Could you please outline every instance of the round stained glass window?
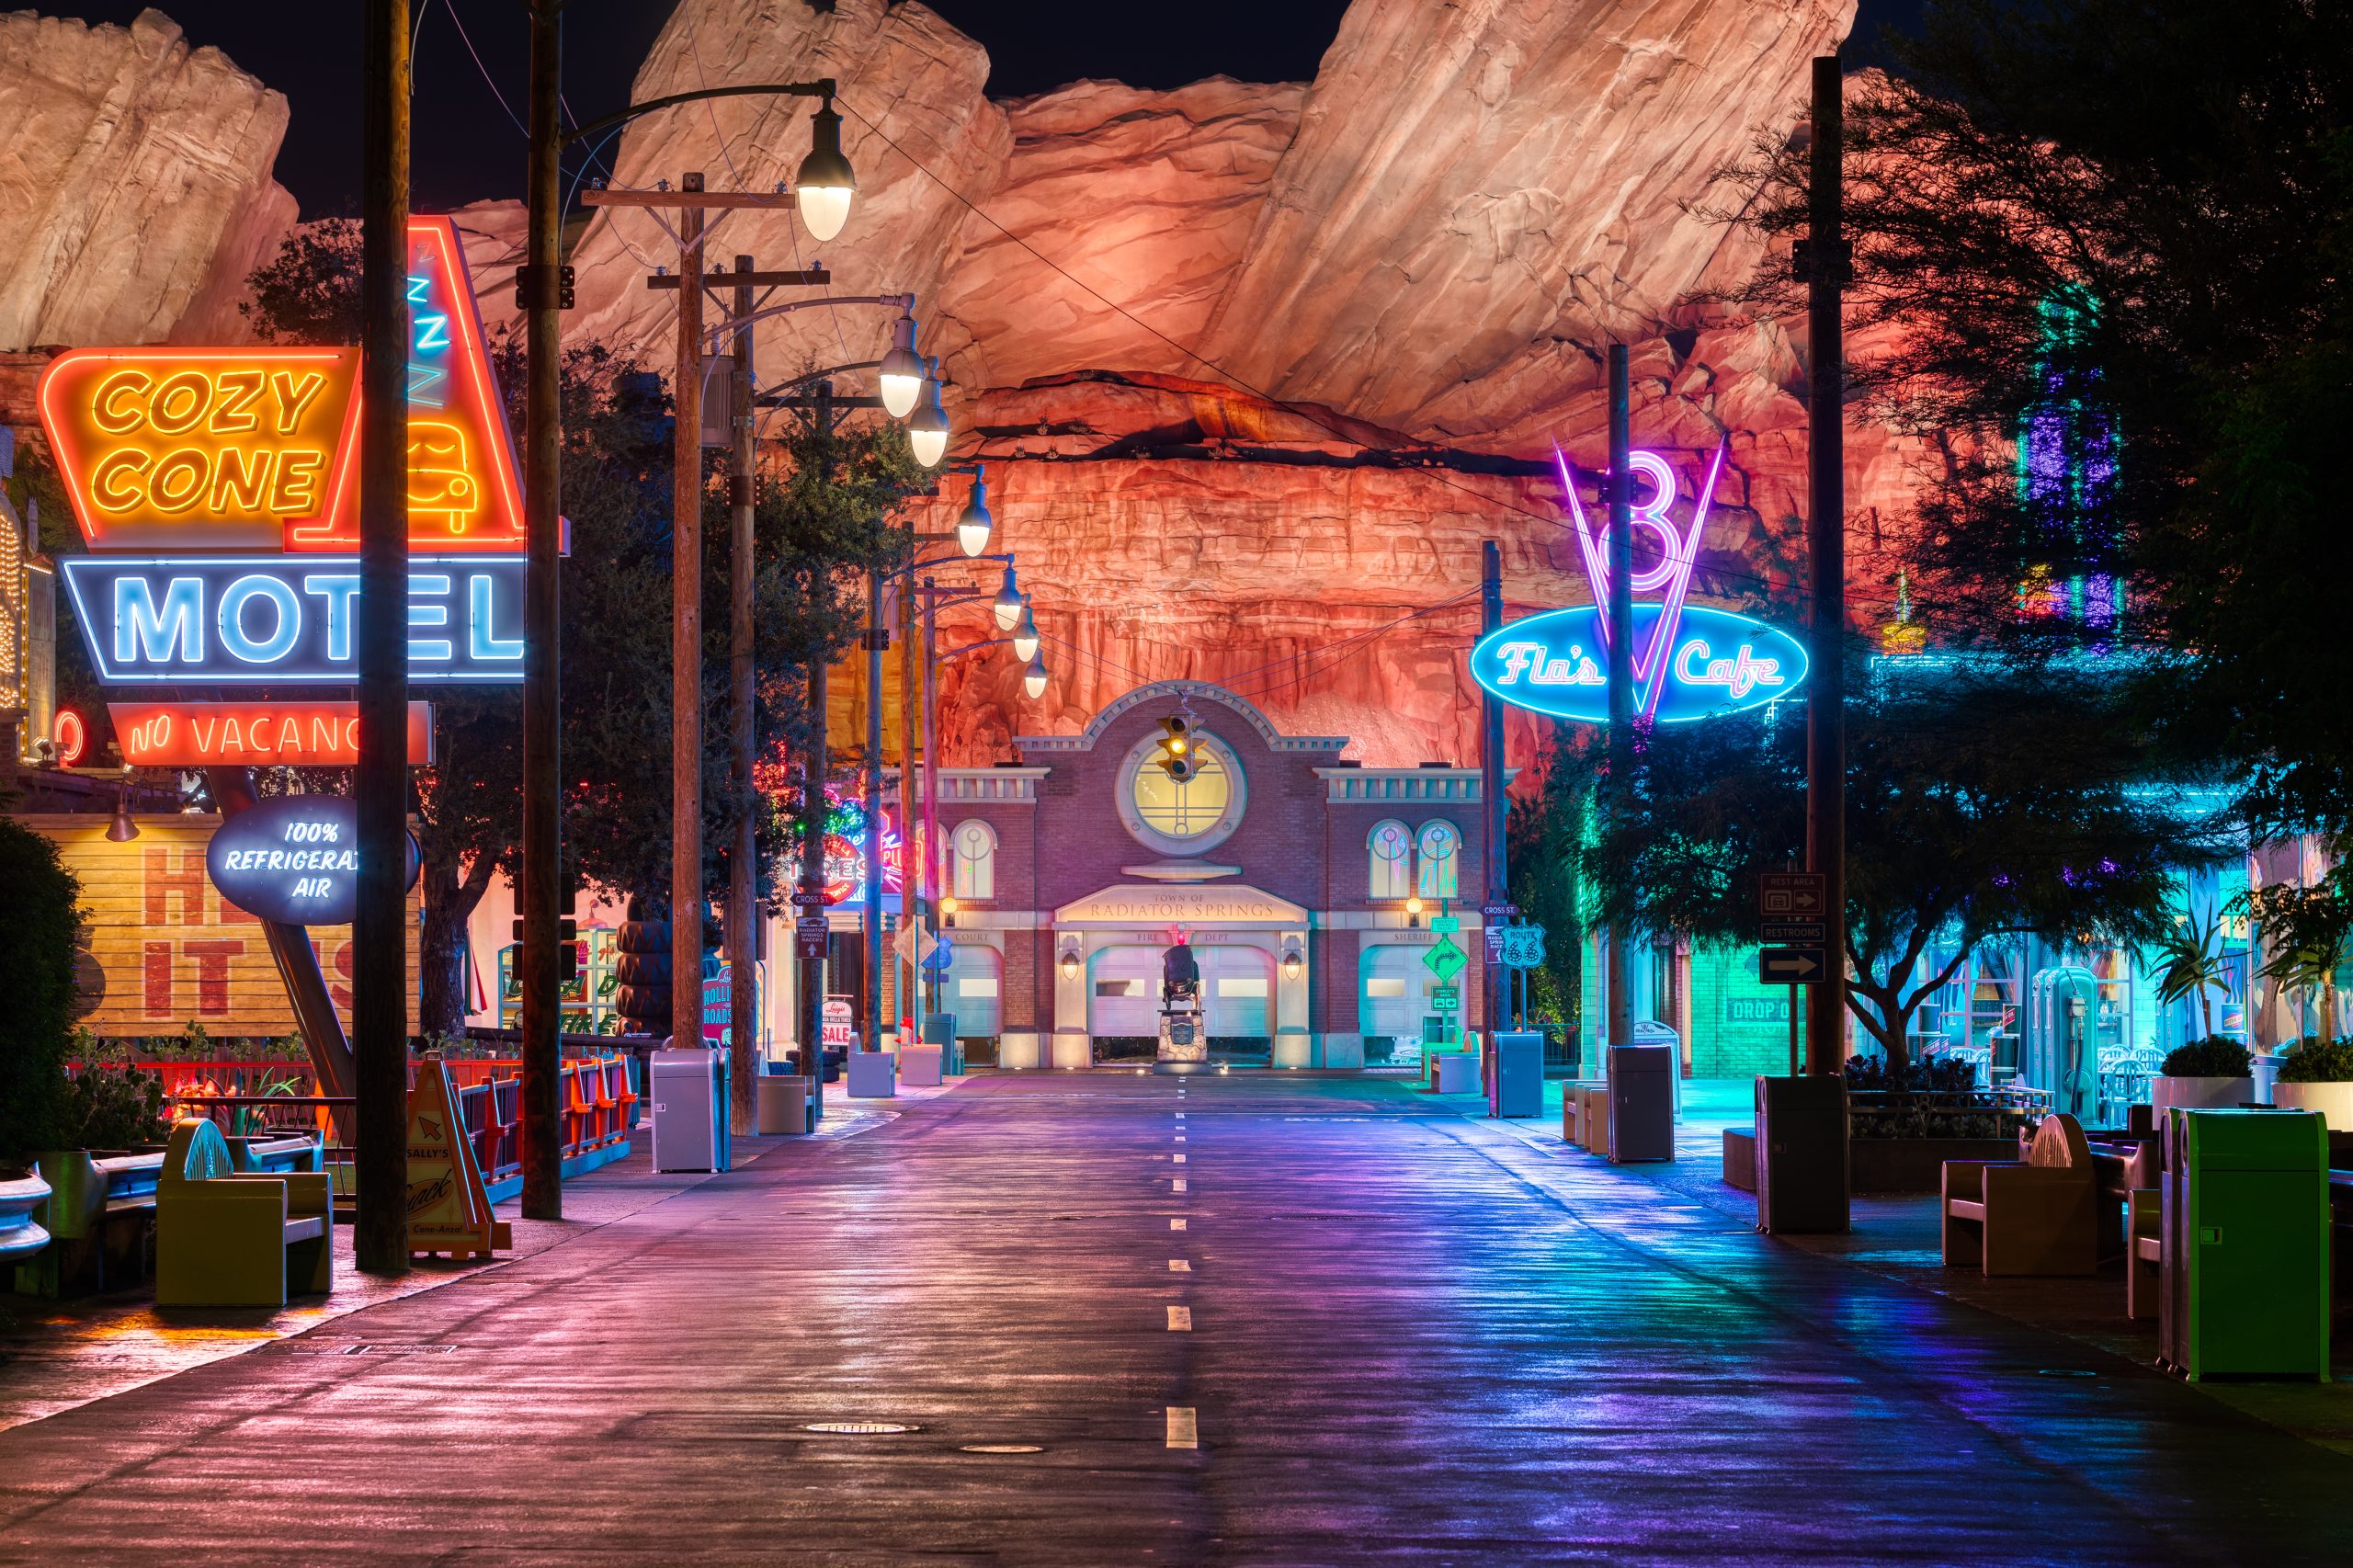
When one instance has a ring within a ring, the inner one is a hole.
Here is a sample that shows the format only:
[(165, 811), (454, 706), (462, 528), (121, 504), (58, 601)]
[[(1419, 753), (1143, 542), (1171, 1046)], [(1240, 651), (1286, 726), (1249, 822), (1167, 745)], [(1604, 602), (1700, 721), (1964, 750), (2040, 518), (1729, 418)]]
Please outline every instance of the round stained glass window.
[(1215, 737), (1195, 731), (1195, 774), (1182, 782), (1171, 778), (1157, 764), (1156, 735), (1130, 753), (1123, 771), (1119, 809), (1124, 825), (1140, 843), (1163, 853), (1180, 856), (1201, 853), (1229, 836), (1238, 824), (1245, 801), (1245, 780), (1233, 754)]

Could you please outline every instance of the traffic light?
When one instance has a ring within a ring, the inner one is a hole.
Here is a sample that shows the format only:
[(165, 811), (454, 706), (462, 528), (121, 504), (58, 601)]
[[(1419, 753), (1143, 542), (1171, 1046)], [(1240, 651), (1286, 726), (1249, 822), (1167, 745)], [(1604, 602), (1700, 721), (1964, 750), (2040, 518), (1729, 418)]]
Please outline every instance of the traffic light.
[(1181, 783), (1189, 780), (1197, 770), (1196, 756), (1190, 722), (1184, 717), (1172, 715), (1160, 721), (1164, 734), (1157, 743), (1158, 754), (1153, 760), (1172, 780)]

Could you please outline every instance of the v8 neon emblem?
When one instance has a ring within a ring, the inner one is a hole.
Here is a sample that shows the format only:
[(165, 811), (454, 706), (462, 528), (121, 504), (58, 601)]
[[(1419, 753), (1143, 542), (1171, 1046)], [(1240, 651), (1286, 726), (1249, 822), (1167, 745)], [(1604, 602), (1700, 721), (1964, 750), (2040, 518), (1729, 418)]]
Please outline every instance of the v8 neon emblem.
[[(1725, 452), (1725, 443), (1719, 443), (1687, 530), (1678, 529), (1668, 516), (1679, 491), (1673, 468), (1651, 450), (1629, 453), (1629, 469), (1649, 480), (1654, 490), (1648, 501), (1631, 509), (1632, 525), (1650, 529), (1661, 543), (1661, 560), (1632, 575), (1630, 585), (1634, 593), (1661, 592), (1660, 610), (1647, 642), (1633, 649), (1635, 717), (1647, 720), (1654, 716), (1669, 674), (1668, 650), (1673, 649)], [(1605, 653), (1608, 649), (1610, 570), (1606, 515), (1597, 528), (1588, 522), (1575, 486), (1571, 464), (1556, 444), (1555, 456), (1583, 564), (1598, 614), (1596, 621)]]

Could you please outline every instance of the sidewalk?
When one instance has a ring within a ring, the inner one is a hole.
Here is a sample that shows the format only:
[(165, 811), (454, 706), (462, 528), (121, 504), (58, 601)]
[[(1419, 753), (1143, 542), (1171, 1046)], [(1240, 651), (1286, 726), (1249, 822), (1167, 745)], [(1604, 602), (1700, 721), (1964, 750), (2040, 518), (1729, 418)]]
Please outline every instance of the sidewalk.
[[(2123, 1265), (2115, 1262), (2090, 1278), (1987, 1278), (1972, 1268), (1945, 1268), (1941, 1256), (1941, 1218), (1935, 1195), (1858, 1195), (1850, 1200), (1850, 1230), (1847, 1234), (1779, 1237), (1787, 1245), (2056, 1335), (2144, 1369), (2155, 1366), (2157, 1324), (2125, 1319)], [(1613, 1169), (1754, 1226), (1756, 1197), (1722, 1181), (1721, 1136), (1726, 1127), (1754, 1124), (1752, 1080), (1685, 1080), (1673, 1163), (1616, 1165), (1562, 1141), (1561, 1084), (1547, 1083), (1544, 1119), (1486, 1122), (1561, 1160)], [(2334, 1382), (2325, 1385), (2287, 1381), (2209, 1381), (2196, 1386), (2234, 1409), (2337, 1452), (2353, 1455), (2353, 1320), (2340, 1310), (2333, 1347)], [(1483, 1104), (1462, 1111), (1484, 1120)]]
[[(285, 1308), (158, 1308), (151, 1287), (58, 1301), (0, 1290), (0, 1431), (305, 1333), (356, 1312), (433, 1290), (558, 1247), (712, 1179), (710, 1173), (656, 1173), (652, 1169), (650, 1123), (634, 1129), (630, 1156), (563, 1183), (563, 1220), (547, 1222), (520, 1218), (518, 1199), (496, 1204), (495, 1214), (512, 1224), (514, 1248), (489, 1262), (418, 1257), (406, 1275), (390, 1278), (359, 1273), (354, 1264), (352, 1229), (337, 1226), (335, 1289), (329, 1296), (299, 1298)], [(824, 1122), (809, 1142), (831, 1142), (873, 1131), (898, 1118), (892, 1102), (849, 1100), (831, 1085)], [(741, 1169), (793, 1139), (739, 1136), (733, 1142), (733, 1164)], [(936, 1087), (902, 1089), (898, 1100), (915, 1103), (949, 1093), (968, 1080), (955, 1077)]]

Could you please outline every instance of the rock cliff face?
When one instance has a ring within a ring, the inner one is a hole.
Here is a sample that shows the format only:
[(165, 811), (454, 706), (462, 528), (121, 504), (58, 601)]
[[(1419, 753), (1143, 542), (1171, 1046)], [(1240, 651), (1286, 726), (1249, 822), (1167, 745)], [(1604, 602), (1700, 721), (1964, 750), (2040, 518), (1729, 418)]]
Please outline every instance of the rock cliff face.
[[(849, 224), (833, 243), (816, 246), (790, 210), (730, 212), (708, 243), (707, 266), (727, 267), (742, 253), (766, 269), (825, 263), (839, 296), (915, 291), (922, 307), (936, 299), (967, 207), (1000, 186), (1013, 139), (1005, 109), (984, 97), (986, 52), (921, 4), (844, 0), (820, 11), (799, 0), (681, 0), (634, 82), (632, 101), (733, 82), (794, 82), (831, 75), (839, 81), (844, 149), (857, 171), (860, 188)], [(682, 106), (635, 120), (621, 137), (610, 184), (642, 188), (700, 171), (710, 189), (767, 191), (790, 179), (809, 149), (812, 100), (749, 97)], [(675, 359), (675, 294), (648, 290), (644, 278), (659, 265), (676, 269), (677, 245), (649, 213), (629, 210), (597, 217), (574, 255), (579, 304), (565, 329), (637, 349), (657, 367)], [(756, 360), (763, 381), (841, 362), (876, 359), (888, 345), (889, 314), (872, 306), (800, 312), (762, 325)]]
[(1324, 61), (1255, 233), (1212, 322), (1204, 352), (1245, 383), (1280, 397), (1309, 397), (1426, 433), (1472, 440), (1590, 381), (1590, 358), (1571, 346), (1647, 336), (1691, 319), (1693, 292), (1738, 282), (1756, 253), (1744, 233), (1690, 209), (1716, 191), (1718, 171), (1743, 153), (1753, 129), (1787, 121), (1809, 60), (1844, 37), (1853, 0), (1772, 0), (1699, 6), (1685, 0), (1492, 0), (1440, 6), (1419, 0), (1357, 0)]
[(273, 255), (295, 217), (294, 200), (269, 175), (289, 119), (285, 98), (238, 69), (216, 49), (190, 49), (176, 23), (149, 9), (126, 28), (40, 17), (28, 11), (0, 16), (0, 349), (46, 343), (111, 344), (241, 339), (244, 335), (235, 307), (248, 272)]

